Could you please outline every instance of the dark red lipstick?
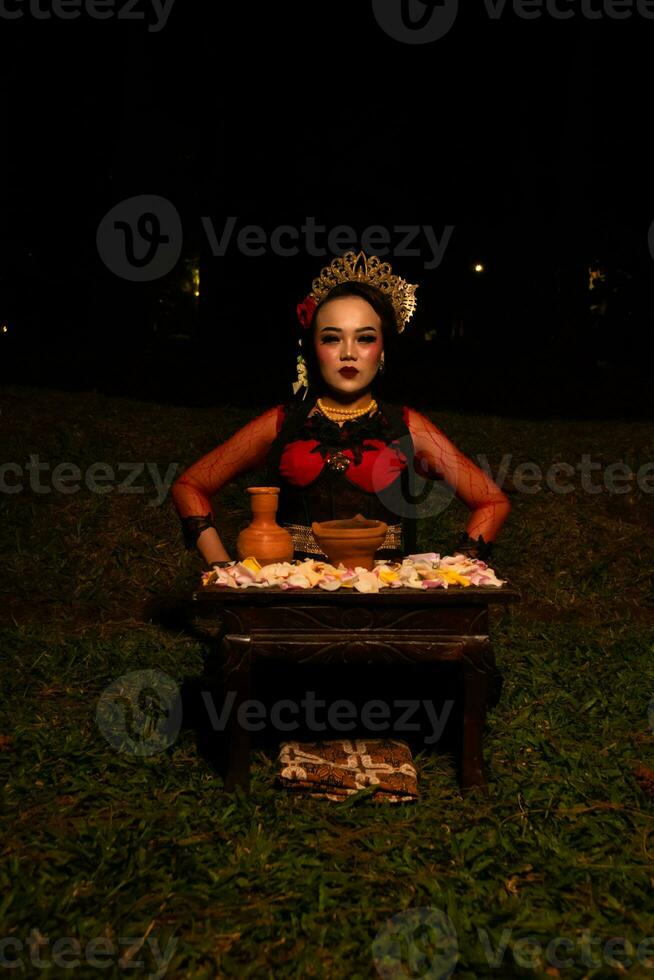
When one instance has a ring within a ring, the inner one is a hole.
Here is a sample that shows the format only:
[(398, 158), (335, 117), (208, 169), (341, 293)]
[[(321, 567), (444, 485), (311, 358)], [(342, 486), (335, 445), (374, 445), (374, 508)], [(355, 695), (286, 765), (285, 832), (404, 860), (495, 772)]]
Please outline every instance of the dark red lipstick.
[(357, 368), (352, 367), (344, 367), (339, 369), (339, 373), (346, 377), (353, 377), (359, 373)]

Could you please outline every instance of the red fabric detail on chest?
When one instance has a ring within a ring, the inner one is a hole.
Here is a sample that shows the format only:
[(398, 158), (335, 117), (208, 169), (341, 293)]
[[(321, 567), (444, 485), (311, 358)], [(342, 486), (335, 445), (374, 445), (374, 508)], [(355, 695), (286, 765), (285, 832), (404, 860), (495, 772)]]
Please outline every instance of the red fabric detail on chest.
[(320, 444), (316, 440), (305, 440), (301, 441), (295, 441), (286, 445), (281, 455), (279, 463), (280, 474), (290, 483), (296, 486), (305, 486), (312, 482), (319, 474), (324, 466), (324, 462), (320, 454), (310, 452), (314, 448)]
[[(360, 464), (355, 464), (353, 450), (346, 448), (340, 451), (351, 460), (349, 467), (342, 473), (344, 477), (367, 492), (379, 491), (390, 485), (407, 465), (407, 457), (398, 449), (393, 449), (381, 440), (365, 440), (364, 445), (374, 447), (363, 451)], [(327, 458), (323, 458), (320, 452), (311, 452), (319, 443), (315, 440), (300, 440), (287, 445), (281, 455), (279, 467), (281, 475), (290, 483), (296, 486), (306, 486), (315, 480), (327, 463)]]

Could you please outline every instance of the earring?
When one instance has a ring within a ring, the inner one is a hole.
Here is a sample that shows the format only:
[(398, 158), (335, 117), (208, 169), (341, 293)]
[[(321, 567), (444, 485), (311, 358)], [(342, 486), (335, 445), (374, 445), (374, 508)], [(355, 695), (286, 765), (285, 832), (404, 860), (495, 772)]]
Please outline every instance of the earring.
[(383, 351), (382, 353), (378, 369), (378, 373), (383, 373), (385, 366), (384, 355)]
[(297, 380), (292, 385), (293, 393), (297, 394), (300, 388), (304, 387), (304, 392), (302, 398), (304, 400), (308, 392), (309, 383), (305, 360), (301, 354), (299, 354), (296, 359), (297, 373)]

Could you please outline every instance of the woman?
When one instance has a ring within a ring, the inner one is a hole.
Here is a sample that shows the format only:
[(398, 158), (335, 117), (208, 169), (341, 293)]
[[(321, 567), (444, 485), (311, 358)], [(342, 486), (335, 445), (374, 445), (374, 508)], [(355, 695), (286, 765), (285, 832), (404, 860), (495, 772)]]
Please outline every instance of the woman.
[[(323, 558), (311, 530), (312, 521), (362, 516), (384, 520), (389, 528), (377, 558), (400, 558), (413, 550), (411, 530), (415, 525), (414, 477), (418, 475), (446, 482), (472, 512), (458, 550), (484, 558), (510, 510), (509, 500), (487, 475), (461, 453), (427, 417), (406, 406), (396, 406), (380, 398), (399, 335), (415, 309), (414, 286), (393, 275), (388, 264), (349, 252), (322, 271), (297, 313), (303, 333), (295, 395), (304, 387), (304, 398), (268, 409), (186, 470), (173, 485), (172, 492), (188, 548), (196, 546), (209, 565), (230, 561), (213, 520), (210, 497), (239, 474), (267, 465), (266, 484), (280, 487), (277, 521), (292, 532), (296, 558)], [(344, 690), (355, 704), (406, 689), (411, 698), (422, 687), (414, 672), (379, 663), (374, 670), (349, 664), (342, 680), (334, 670), (323, 672), (305, 663), (291, 675), (266, 662), (259, 668), (267, 671), (260, 689), (288, 700), (294, 682), (303, 691), (311, 690), (325, 705), (341, 699)], [(352, 752), (352, 742), (315, 743), (307, 732), (308, 741), (287, 743), (280, 759), (281, 777), (290, 776), (295, 789), (336, 799), (334, 787), (343, 777), (342, 756)], [(412, 764), (408, 745), (393, 740), (376, 742), (365, 729), (359, 735), (365, 740), (356, 764), (371, 770), (360, 778), (377, 782), (392, 802), (417, 798), (415, 774), (407, 776), (406, 764)], [(495, 671), (492, 703), (498, 700), (502, 677)], [(312, 767), (320, 785), (305, 782), (307, 764)], [(302, 758), (301, 769), (294, 769), (289, 758)]]
[(489, 557), (490, 547), (511, 509), (507, 496), (424, 415), (406, 406), (397, 406), (374, 396), (380, 391), (398, 339), (415, 308), (414, 286), (393, 275), (389, 265), (374, 257), (350, 253), (334, 260), (313, 283), (311, 292), (297, 310), (303, 335), (296, 390), (305, 387), (303, 399), (268, 409), (186, 470), (171, 487), (188, 549), (196, 546), (208, 565), (230, 561), (214, 522), (210, 498), (226, 483), (245, 472), (267, 466), (266, 484), (281, 487), (277, 520), (292, 532), (296, 557), (323, 557), (311, 532), (311, 522), (352, 517), (357, 514), (387, 522), (389, 531), (376, 557), (396, 559), (414, 549), (411, 529), (417, 512), (413, 491), (416, 475), (445, 482), (472, 512), (456, 550), (478, 557)]

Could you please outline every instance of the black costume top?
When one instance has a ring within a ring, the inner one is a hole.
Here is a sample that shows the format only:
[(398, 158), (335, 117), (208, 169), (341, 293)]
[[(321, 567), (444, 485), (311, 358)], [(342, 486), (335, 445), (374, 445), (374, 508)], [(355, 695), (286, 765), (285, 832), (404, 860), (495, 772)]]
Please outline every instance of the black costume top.
[(278, 433), (268, 452), (266, 478), (268, 485), (280, 486), (277, 521), (292, 531), (298, 557), (321, 554), (310, 531), (312, 522), (348, 518), (360, 513), (364, 518), (384, 521), (389, 527), (387, 539), (376, 554), (376, 558), (394, 558), (414, 549), (414, 521), (405, 516), (410, 495), (414, 456), (413, 441), (406, 422), (404, 408), (381, 401), (374, 413), (353, 419), (340, 426), (319, 412), (309, 416), (312, 405), (307, 406), (293, 402), (279, 408)]

